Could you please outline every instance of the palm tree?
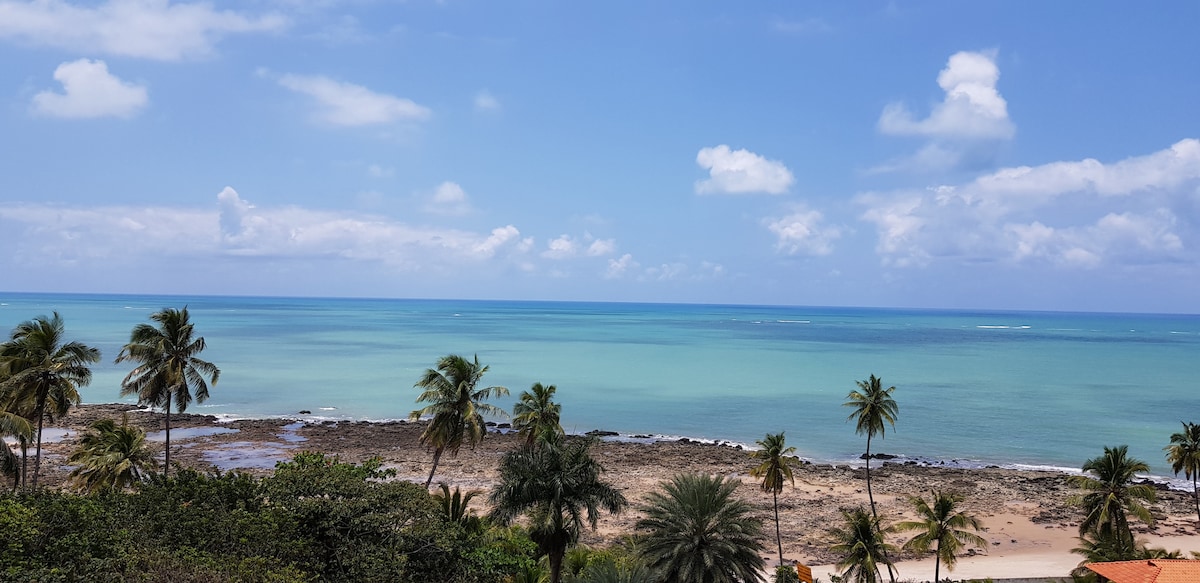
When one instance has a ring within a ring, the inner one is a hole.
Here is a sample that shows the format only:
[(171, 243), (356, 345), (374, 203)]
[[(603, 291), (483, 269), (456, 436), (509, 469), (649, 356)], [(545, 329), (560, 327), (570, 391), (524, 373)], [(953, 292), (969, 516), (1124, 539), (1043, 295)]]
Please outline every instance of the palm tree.
[(78, 467), (71, 472), (70, 479), (78, 489), (91, 493), (107, 490), (121, 490), (141, 481), (144, 475), (155, 468), (155, 453), (146, 441), (146, 432), (140, 428), (129, 426), (127, 414), (122, 414), (122, 423), (118, 426), (113, 419), (101, 419), (94, 422), (82, 437), (80, 445), (71, 455), (68, 461)]
[(908, 499), (916, 511), (919, 520), (902, 522), (895, 525), (895, 529), (903, 531), (915, 530), (921, 532), (904, 544), (903, 548), (912, 550), (919, 553), (926, 553), (933, 547), (935, 554), (935, 582), (940, 581), (940, 564), (945, 561), (948, 570), (952, 570), (956, 562), (956, 555), (964, 546), (973, 545), (987, 549), (987, 541), (980, 536), (966, 530), (982, 531), (982, 524), (978, 519), (959, 510), (956, 506), (964, 499), (961, 495), (936, 491), (932, 491), (932, 505), (922, 498), (913, 496)]
[(893, 566), (888, 554), (896, 549), (885, 542), (884, 534), (892, 532), (892, 527), (886, 527), (864, 509), (860, 507), (850, 511), (843, 511), (844, 525), (831, 530), (830, 533), (836, 542), (829, 550), (841, 556), (836, 566), (844, 571), (840, 575), (842, 581), (849, 583), (878, 583), (882, 581), (882, 576), (879, 570), (879, 565), (886, 565), (890, 572)]
[(1070, 476), (1069, 481), (1073, 486), (1083, 489), (1085, 493), (1071, 498), (1071, 502), (1082, 507), (1086, 515), (1080, 526), (1080, 535), (1095, 531), (1100, 539), (1111, 539), (1124, 544), (1132, 540), (1133, 536), (1128, 523), (1127, 512), (1148, 524), (1153, 524), (1153, 518), (1142, 502), (1154, 502), (1156, 495), (1154, 487), (1144, 484), (1131, 484), (1136, 472), (1149, 472), (1149, 466), (1143, 461), (1128, 457), (1126, 445), (1113, 448), (1105, 447), (1103, 455), (1089, 460), (1082, 466), (1083, 471), (1092, 475)]
[(1167, 452), (1167, 461), (1171, 463), (1173, 472), (1177, 475), (1182, 471), (1186, 477), (1193, 480), (1193, 496), (1198, 518), (1200, 521), (1200, 492), (1197, 488), (1197, 481), (1200, 476), (1200, 424), (1183, 422), (1183, 432), (1173, 433), (1170, 439), (1171, 445), (1164, 448)]
[(550, 583), (561, 582), (563, 559), (567, 549), (577, 543), (585, 521), (595, 529), (601, 510), (618, 514), (627, 504), (624, 495), (609, 483), (601, 480), (602, 466), (589, 455), (591, 440), (550, 438), (535, 446), (526, 445), (505, 455), (501, 462), (499, 483), (490, 491), (489, 502), (493, 509), (490, 516), (500, 524), (508, 524), (519, 515), (527, 515), (529, 520), (529, 536), (538, 546), (540, 553), (547, 555), (550, 565)]
[(782, 491), (785, 479), (794, 486), (794, 478), (791, 466), (790, 456), (795, 453), (795, 447), (786, 447), (784, 433), (776, 434), (767, 434), (764, 439), (757, 442), (761, 450), (753, 451), (751, 455), (754, 459), (761, 460), (760, 464), (751, 470), (751, 476), (762, 479), (760, 486), (762, 491), (772, 493), (773, 497), (774, 518), (775, 522), (780, 565), (784, 564), (779, 520), (778, 501), (778, 494)]
[(429, 487), (443, 452), (449, 451), (452, 456), (456, 456), (464, 441), (473, 448), (482, 440), (486, 432), (482, 414), (505, 416), (505, 411), (481, 401), (492, 397), (508, 395), (508, 388), (497, 386), (477, 389), (476, 386), (489, 366), (480, 366), (477, 355), (472, 362), (459, 355), (448, 355), (438, 360), (436, 369), (427, 369), (422, 377), (414, 386), (425, 390), (417, 397), (417, 403), (426, 402), (431, 404), (410, 414), (410, 419), (415, 420), (425, 415), (432, 415), (432, 419), (420, 436), (420, 443), (434, 448), (433, 466), (425, 486)]
[(658, 572), (662, 580), (709, 583), (760, 582), (765, 565), (761, 555), (762, 545), (758, 542), (761, 532), (761, 522), (750, 515), (752, 510), (749, 504), (732, 496), (739, 482), (720, 476), (682, 474), (663, 484), (664, 493), (652, 492), (647, 496), (648, 505), (644, 507), (645, 518), (637, 522), (637, 529), (648, 531), (641, 550), (650, 567)]
[(13, 490), (15, 491), (20, 483), (22, 475), (21, 459), (12, 451), (7, 441), (2, 437), (11, 436), (17, 437), (21, 444), (26, 444), (32, 436), (33, 429), (27, 418), (7, 411), (0, 411), (0, 474), (13, 478)]
[(194, 326), (190, 321), (187, 306), (180, 310), (166, 308), (149, 316), (159, 327), (144, 323), (134, 326), (128, 343), (124, 345), (116, 359), (117, 363), (128, 361), (138, 363), (122, 382), (121, 396), (136, 394), (140, 405), (164, 408), (166, 416), (164, 476), (170, 472), (170, 419), (172, 402), (179, 413), (183, 413), (194, 397), (197, 402), (204, 402), (208, 397), (208, 382), (215, 386), (220, 374), (219, 367), (197, 356), (207, 348), (203, 337), (194, 338)]
[(9, 411), (29, 412), (29, 421), (37, 423), (35, 464), (31, 486), (37, 487), (40, 470), (42, 434), (44, 422), (65, 415), (71, 406), (82, 402), (77, 389), (90, 383), (92, 375), (89, 365), (100, 360), (100, 351), (76, 341), (64, 343), (65, 327), (62, 317), (56, 312), (49, 318), (43, 316), (21, 323), (13, 330), (9, 341), (0, 345), (0, 365), (4, 370), (5, 379), (0, 385), (0, 396)]
[(533, 384), (530, 390), (522, 392), (518, 402), (513, 405), (513, 427), (522, 435), (526, 435), (526, 443), (532, 445), (537, 437), (546, 432), (553, 432), (560, 435), (565, 434), (560, 423), (561, 404), (556, 403), (552, 400), (557, 388), (553, 385), (544, 386), (539, 382)]
[(446, 483), (439, 483), (440, 492), (433, 495), (434, 500), (438, 502), (447, 521), (462, 525), (467, 532), (474, 533), (481, 531), (483, 526), (481, 520), (469, 506), (471, 499), (481, 491), (471, 490), (463, 493), (457, 485), (452, 493)]
[(848, 394), (845, 406), (855, 408), (848, 420), (856, 420), (856, 434), (867, 434), (866, 455), (865, 453), (867, 487), (872, 516), (878, 521), (878, 516), (871, 486), (870, 462), (871, 458), (870, 447), (872, 438), (877, 434), (882, 438), (886, 428), (885, 423), (893, 425), (898, 412), (898, 407), (891, 394), (896, 390), (894, 386), (883, 389), (881, 379), (872, 374), (867, 381), (856, 381), (860, 390), (853, 390)]

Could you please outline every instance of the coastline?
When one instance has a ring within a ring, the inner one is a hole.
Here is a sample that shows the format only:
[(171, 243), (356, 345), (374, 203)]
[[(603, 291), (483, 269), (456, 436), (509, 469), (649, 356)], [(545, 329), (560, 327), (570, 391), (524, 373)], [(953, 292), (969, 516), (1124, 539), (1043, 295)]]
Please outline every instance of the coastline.
[[(935, 489), (954, 490), (966, 495), (965, 508), (983, 520), (989, 547), (961, 557), (952, 577), (1062, 577), (1081, 560), (1069, 550), (1077, 545), (1077, 510), (1065, 503), (1071, 492), (1064, 472), (1036, 469), (974, 468), (877, 461), (872, 463), (873, 487), (881, 513), (896, 519), (908, 518), (906, 497)], [(403, 480), (422, 483), (428, 475), (431, 454), (416, 441), (424, 422), (302, 422), (295, 418), (227, 419), (189, 413), (172, 415), (172, 460), (186, 467), (244, 471), (261, 476), (269, 473), (276, 463), (305, 450), (323, 451), (352, 463), (377, 456)], [(744, 446), (708, 444), (693, 440), (638, 442), (623, 440), (599, 440), (592, 454), (606, 469), (606, 475), (630, 500), (632, 509), (618, 516), (603, 516), (596, 531), (586, 531), (582, 543), (603, 546), (632, 531), (638, 516), (636, 505), (663, 481), (680, 472), (723, 474), (742, 481), (737, 494), (753, 505), (763, 520), (770, 520), (770, 497), (760, 492), (748, 473), (752, 463)], [(824, 533), (840, 521), (840, 510), (867, 504), (863, 468), (806, 462), (796, 469), (796, 487), (786, 486), (779, 499), (785, 559), (819, 566), (814, 572), (824, 578), (835, 558), (827, 551), (829, 543)], [(96, 419), (129, 413), (129, 421), (153, 433), (161, 429), (164, 416), (129, 404), (83, 404), (51, 427), (58, 438), (44, 443), (43, 481), (51, 485), (63, 482), (70, 469), (62, 467), (79, 431)], [(478, 449), (464, 448), (457, 457), (444, 457), (434, 480), (465, 489), (488, 490), (497, 480), (500, 457), (519, 443), (515, 435), (490, 432)], [(1135, 534), (1169, 550), (1200, 551), (1200, 534), (1189, 493), (1160, 489), (1154, 528), (1139, 526)], [(920, 580), (928, 570), (916, 556), (899, 556), (902, 577)], [(763, 555), (775, 563), (770, 544)]]

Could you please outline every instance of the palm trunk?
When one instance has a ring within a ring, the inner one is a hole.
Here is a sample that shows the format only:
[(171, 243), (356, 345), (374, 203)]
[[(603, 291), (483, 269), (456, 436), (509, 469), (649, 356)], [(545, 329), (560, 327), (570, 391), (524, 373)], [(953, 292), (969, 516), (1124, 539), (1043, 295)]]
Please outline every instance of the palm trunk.
[(868, 432), (868, 437), (866, 447), (866, 476), (868, 495), (873, 517), (877, 522), (878, 518), (876, 508), (871, 487), (871, 480), (870, 469), (871, 455), (870, 450), (871, 436)]
[(38, 424), (35, 459), (35, 465), (32, 482), (32, 488), (36, 490), (38, 485), (40, 470), (42, 433), (44, 417), (44, 409), (38, 412)]
[(428, 490), (437, 467), (441, 456), (444, 450), (441, 446), (435, 449), (433, 461), (433, 466), (430, 473), (426, 483), (424, 487)]
[(550, 572), (550, 583), (560, 583), (561, 579), (562, 563), (565, 553), (565, 549), (561, 551), (556, 551), (549, 554)]
[(780, 528), (777, 495), (779, 493), (772, 488), (775, 518), (775, 522), (777, 537), (777, 541), (779, 554), (780, 566), (784, 565), (784, 559), (782, 549)]
[(939, 539), (938, 543), (938, 547), (935, 552), (935, 574), (934, 583), (938, 583), (940, 580), (940, 548), (941, 544)]
[(165, 445), (165, 454), (164, 477), (169, 476), (170, 464), (170, 424), (171, 402), (171, 396), (169, 391), (167, 395), (166, 408)]
[(20, 443), (22, 454), (22, 464), (20, 476), (20, 483), (23, 490), (25, 488), (27, 481), (27, 469), (28, 455), (27, 457), (28, 441), (25, 437), (20, 437)]
[(1193, 472), (1193, 496), (1198, 518), (1198, 524), (1200, 524), (1200, 491), (1197, 490), (1197, 482), (1200, 477), (1200, 472)]

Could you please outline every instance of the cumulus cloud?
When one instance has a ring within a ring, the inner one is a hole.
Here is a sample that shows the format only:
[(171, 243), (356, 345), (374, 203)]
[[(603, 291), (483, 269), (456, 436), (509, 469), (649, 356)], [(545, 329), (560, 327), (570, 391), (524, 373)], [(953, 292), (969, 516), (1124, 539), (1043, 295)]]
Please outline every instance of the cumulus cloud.
[(696, 158), (697, 165), (709, 171), (710, 179), (695, 182), (695, 191), (699, 194), (736, 194), (757, 193), (784, 194), (794, 182), (794, 178), (790, 170), (781, 162), (767, 159), (745, 149), (733, 150), (727, 145), (703, 148), (699, 151)]
[(542, 256), (549, 259), (565, 259), (574, 256), (578, 250), (578, 245), (575, 240), (568, 235), (564, 234), (548, 242), (546, 250), (542, 252)]
[(131, 117), (147, 105), (148, 101), (147, 89), (143, 86), (125, 82), (110, 73), (105, 62), (81, 59), (60, 64), (56, 69), (53, 76), (64, 87), (61, 93), (49, 90), (37, 93), (32, 100), (33, 111), (41, 115), (64, 118)]
[(432, 115), (429, 109), (410, 100), (372, 91), (360, 85), (337, 81), (327, 77), (316, 75), (312, 76), (285, 74), (276, 79), (283, 87), (315, 99), (319, 109), (314, 116), (318, 121), (338, 126), (361, 126), (387, 124), (403, 121), (421, 121)]
[(58, 0), (15, 1), (0, 0), (0, 38), (36, 46), (46, 46), (73, 51), (169, 61), (208, 56), (213, 52), (216, 43), (227, 34), (275, 32), (285, 28), (289, 22), (283, 16), (273, 13), (254, 16), (231, 10), (217, 10), (209, 2), (173, 3), (168, 0), (113, 0), (82, 6)]
[(500, 227), (493, 229), (490, 235), (486, 240), (474, 246), (473, 250), (480, 256), (484, 258), (489, 258), (495, 255), (496, 251), (511, 242), (519, 239), (520, 233), (518, 229), (512, 225), (507, 225), (504, 227)]
[(474, 106), (476, 111), (487, 112), (500, 111), (501, 105), (497, 98), (488, 91), (484, 90), (477, 93), (474, 99)]
[(425, 207), (425, 211), (437, 214), (458, 216), (469, 214), (473, 209), (466, 193), (456, 182), (446, 181), (439, 185)]
[(640, 266), (638, 262), (634, 260), (631, 254), (627, 253), (616, 259), (609, 259), (607, 269), (605, 274), (605, 278), (610, 279), (618, 279), (623, 277), (631, 271), (637, 270)]
[(1093, 159), (1054, 162), (1038, 166), (1000, 169), (963, 185), (943, 185), (925, 190), (861, 195), (857, 201), (866, 208), (861, 218), (876, 225), (879, 239), (876, 249), (885, 264), (898, 266), (921, 265), (940, 260), (1031, 262), (1040, 261), (1079, 267), (1093, 267), (1110, 264), (1172, 262), (1187, 257), (1198, 258), (1195, 242), (1197, 225), (1174, 209), (1191, 207), (1200, 182), (1200, 140), (1186, 139), (1160, 151), (1105, 164)]
[(945, 93), (943, 101), (934, 106), (928, 117), (919, 120), (903, 103), (892, 103), (885, 108), (878, 122), (879, 128), (883, 133), (899, 135), (918, 135), (948, 138), (962, 138), (1009, 139), (1015, 134), (1015, 128), (1008, 116), (1007, 103), (996, 88), (1000, 73), (995, 61), (995, 53), (963, 51), (953, 54), (938, 77), (938, 84)]
[(777, 238), (776, 248), (779, 252), (794, 255), (798, 254), (818, 256), (827, 255), (833, 251), (833, 241), (839, 238), (842, 233), (838, 227), (826, 225), (823, 214), (821, 212), (802, 206), (795, 206), (787, 216), (765, 219), (764, 224)]
[(595, 257), (611, 255), (616, 249), (616, 244), (614, 239), (596, 239), (591, 242), (586, 251), (587, 256)]

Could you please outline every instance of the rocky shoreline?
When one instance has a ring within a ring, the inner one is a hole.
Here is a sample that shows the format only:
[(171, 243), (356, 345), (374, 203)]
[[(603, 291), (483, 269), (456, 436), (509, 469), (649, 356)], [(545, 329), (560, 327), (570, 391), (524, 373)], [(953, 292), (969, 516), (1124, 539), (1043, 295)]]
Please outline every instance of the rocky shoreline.
[[(417, 442), (424, 423), (399, 421), (385, 423), (320, 421), (309, 423), (292, 419), (242, 419), (223, 422), (208, 415), (172, 414), (172, 462), (202, 470), (236, 470), (264, 476), (276, 463), (308, 449), (338, 455), (343, 461), (358, 462), (377, 456), (402, 479), (423, 483), (430, 468), (431, 454)], [(1077, 533), (1078, 510), (1066, 503), (1072, 492), (1065, 474), (1049, 471), (949, 467), (884, 461), (872, 469), (872, 485), (881, 514), (898, 519), (906, 515), (908, 495), (927, 495), (931, 489), (954, 490), (966, 496), (965, 507), (985, 521), (990, 548), (970, 550), (972, 554), (1013, 555), (1050, 548), (1071, 548)], [(767, 519), (770, 515), (770, 496), (759, 491), (748, 473), (753, 461), (740, 445), (704, 443), (693, 440), (652, 441), (653, 436), (602, 436), (592, 451), (605, 468), (607, 476), (636, 506), (620, 516), (602, 518), (599, 530), (584, 535), (587, 544), (605, 544), (631, 532), (639, 515), (636, 505), (661, 482), (680, 472), (723, 474), (744, 481), (738, 492)], [(840, 511), (866, 503), (864, 469), (804, 462), (796, 471), (796, 487), (787, 486), (779, 498), (785, 555), (790, 559), (819, 565), (833, 562), (825, 532), (840, 521)], [(98, 418), (120, 418), (123, 413), (153, 435), (164, 427), (164, 415), (125, 404), (81, 405), (53, 427), (61, 439), (44, 442), (43, 484), (61, 484), (70, 470), (63, 465), (81, 430)], [(497, 478), (500, 458), (520, 442), (514, 435), (499, 432), (490, 434), (476, 450), (464, 448), (457, 457), (444, 457), (433, 480), (468, 489), (488, 490)], [(1139, 527), (1138, 536), (1187, 542), (1199, 535), (1190, 493), (1171, 491), (1158, 484), (1160, 496), (1153, 508), (1157, 521), (1155, 527)], [(1063, 559), (1073, 565), (1079, 559), (1069, 554)]]

